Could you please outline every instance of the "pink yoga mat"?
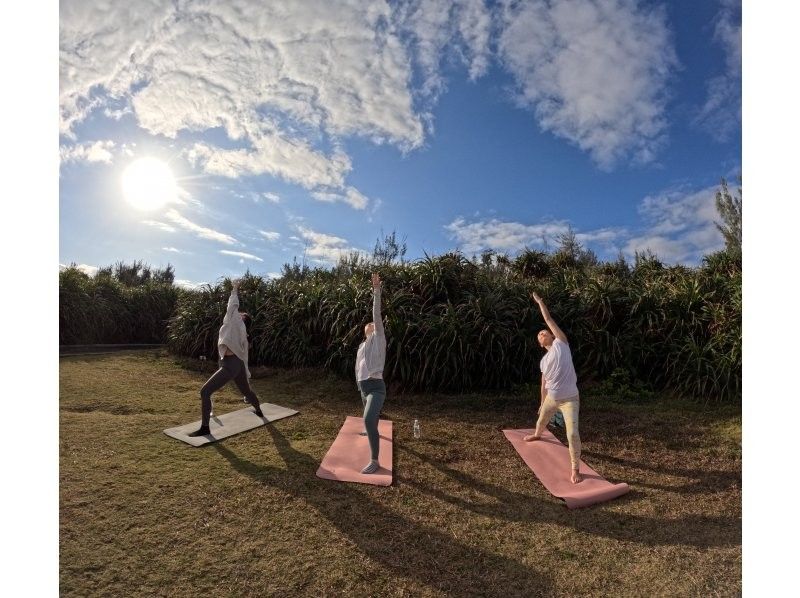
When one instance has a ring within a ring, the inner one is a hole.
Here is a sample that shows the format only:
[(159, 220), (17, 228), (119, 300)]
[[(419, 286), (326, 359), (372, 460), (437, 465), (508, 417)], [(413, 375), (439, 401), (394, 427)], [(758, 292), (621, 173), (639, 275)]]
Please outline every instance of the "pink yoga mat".
[(528, 466), (551, 494), (564, 500), (569, 509), (588, 506), (613, 499), (627, 493), (629, 489), (627, 483), (611, 484), (581, 460), (579, 470), (584, 479), (576, 485), (570, 481), (571, 465), (568, 449), (549, 430), (544, 431), (540, 440), (526, 443), (522, 438), (533, 433), (534, 429), (520, 429), (502, 431)]
[(325, 456), (316, 473), (318, 477), (325, 479), (388, 486), (392, 483), (392, 465), (393, 461), (392, 444), (392, 421), (380, 419), (378, 425), (378, 430), (380, 435), (379, 450), (379, 470), (372, 474), (361, 474), (361, 470), (370, 460), (370, 449), (367, 436), (359, 435), (364, 429), (363, 418), (359, 417), (348, 416), (334, 442)]

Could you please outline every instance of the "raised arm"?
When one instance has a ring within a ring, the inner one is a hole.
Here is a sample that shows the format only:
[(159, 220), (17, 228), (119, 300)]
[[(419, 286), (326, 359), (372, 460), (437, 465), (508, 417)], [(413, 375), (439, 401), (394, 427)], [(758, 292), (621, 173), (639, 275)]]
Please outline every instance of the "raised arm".
[(373, 273), (372, 276), (373, 298), (373, 320), (375, 327), (375, 333), (379, 336), (384, 336), (385, 333), (381, 313), (381, 281), (378, 273)]
[(227, 323), (231, 318), (232, 316), (237, 314), (239, 305), (238, 292), (240, 281), (236, 279), (232, 281), (232, 290), (228, 301), (226, 313), (223, 320), (223, 323)]
[(532, 292), (531, 296), (538, 305), (544, 319), (545, 323), (556, 338), (568, 344), (568, 339), (564, 333), (552, 318), (543, 300), (536, 292)]

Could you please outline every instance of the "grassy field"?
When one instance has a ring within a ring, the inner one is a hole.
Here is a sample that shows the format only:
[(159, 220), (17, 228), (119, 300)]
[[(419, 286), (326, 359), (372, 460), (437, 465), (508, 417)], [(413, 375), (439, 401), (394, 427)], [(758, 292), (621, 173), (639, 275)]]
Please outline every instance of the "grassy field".
[[(319, 370), (269, 370), (252, 382), (261, 399), (300, 410), (298, 415), (196, 450), (165, 435), (162, 429), (199, 419), (199, 389), (206, 375), (180, 365), (166, 353), (143, 353), (63, 357), (60, 362), (60, 587), (61, 595), (145, 595), (186, 596), (206, 592), (224, 596), (306, 595), (466, 596), (732, 596), (741, 594), (741, 420), (737, 409), (713, 412), (665, 401), (638, 406), (620, 405), (586, 395), (581, 402), (581, 433), (585, 461), (612, 482), (627, 481), (632, 492), (607, 504), (571, 511), (545, 490), (499, 430), (532, 426), (534, 409), (531, 396), (470, 396), (388, 395), (382, 416), (394, 421), (395, 484), (386, 488), (317, 479), (315, 471), (347, 415), (359, 415), (361, 403), (353, 382), (338, 380)], [(215, 396), (215, 413), (244, 407), (232, 384)], [(412, 419), (420, 418), (423, 438), (412, 438)]]

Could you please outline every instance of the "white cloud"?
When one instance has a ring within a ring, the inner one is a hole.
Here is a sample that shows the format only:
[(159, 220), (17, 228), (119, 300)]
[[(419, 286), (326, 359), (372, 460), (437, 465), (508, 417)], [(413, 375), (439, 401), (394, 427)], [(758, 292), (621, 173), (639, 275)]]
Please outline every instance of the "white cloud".
[(270, 241), (275, 241), (279, 239), (281, 235), (277, 232), (273, 231), (267, 231), (259, 230), (258, 232), (265, 238)]
[(166, 212), (165, 217), (180, 227), (194, 233), (201, 238), (217, 241), (225, 244), (232, 245), (239, 243), (234, 237), (199, 225), (189, 220), (172, 208)]
[(171, 247), (162, 247), (162, 250), (168, 252), (180, 254), (189, 255), (192, 253), (190, 252), (173, 247), (169, 246)]
[(677, 62), (663, 7), (644, 7), (631, 0), (534, 0), (522, 3), (505, 0), (499, 46), (500, 59), (516, 80), (519, 103), (533, 108), (540, 127), (570, 141), (589, 153), (600, 168), (609, 169), (622, 159), (629, 157), (642, 162), (651, 161), (664, 140), (666, 125), (665, 110), (667, 81)]
[(178, 279), (174, 281), (174, 285), (183, 288), (190, 290), (196, 290), (203, 286), (210, 284), (206, 282), (195, 282), (185, 279)]
[(560, 221), (529, 225), (516, 222), (503, 221), (496, 219), (468, 222), (463, 217), (459, 217), (444, 227), (459, 245), (462, 250), (469, 253), (490, 249), (502, 252), (516, 252), (528, 246), (543, 246), (547, 244), (552, 245), (559, 234), (567, 232), (569, 228), (567, 221)]
[(127, 105), (122, 108), (118, 109), (104, 108), (104, 115), (111, 119), (115, 120), (119, 120), (126, 115), (133, 114), (132, 106)]
[(352, 206), (353, 208), (361, 210), (365, 209), (370, 201), (366, 197), (353, 187), (347, 187), (345, 197), (345, 202)]
[(326, 156), (312, 148), (307, 141), (296, 139), (288, 139), (277, 131), (272, 134), (260, 134), (252, 138), (253, 149), (219, 149), (200, 142), (187, 152), (187, 158), (195, 165), (200, 165), (210, 174), (234, 178), (244, 175), (251, 176), (265, 174), (269, 174), (310, 189), (321, 186), (343, 187), (345, 174), (351, 170), (351, 163), (348, 156), (338, 151), (330, 156)]
[[(637, 211), (643, 220), (633, 231), (622, 227), (610, 227), (586, 231), (575, 230), (576, 240), (585, 247), (596, 251), (602, 257), (614, 257), (620, 250), (628, 259), (633, 259), (635, 252), (653, 251), (664, 263), (695, 265), (705, 256), (724, 247), (724, 240), (716, 225), (719, 219), (715, 203), (716, 186), (699, 190), (674, 189), (644, 197)], [(444, 227), (452, 239), (456, 240), (464, 252), (473, 253), (487, 249), (514, 254), (526, 247), (542, 248), (546, 245), (553, 251), (558, 245), (558, 236), (568, 231), (569, 223), (565, 221), (527, 224), (496, 219), (468, 221), (460, 217)]]
[(176, 192), (176, 196), (172, 199), (170, 203), (181, 205), (186, 205), (190, 203), (196, 208), (203, 209), (203, 204), (198, 200), (188, 191), (177, 185), (175, 186)]
[(628, 239), (623, 251), (631, 258), (636, 251), (642, 252), (649, 249), (666, 263), (698, 264), (703, 256), (724, 248), (724, 239), (715, 224), (719, 219), (715, 203), (716, 187), (710, 187), (699, 191), (689, 192), (681, 190), (667, 191), (656, 195), (645, 197), (640, 205), (639, 211), (645, 220), (646, 226), (642, 232)]
[(173, 138), (181, 131), (203, 131), (221, 127), (240, 149), (223, 148), (198, 143), (189, 155), (210, 174), (233, 177), (266, 173), (309, 188), (328, 187), (345, 190), (344, 178), (351, 168), (350, 159), (337, 145), (342, 136), (360, 136), (378, 143), (390, 143), (406, 151), (422, 145), (424, 134), (422, 120), (413, 107), (410, 60), (392, 17), (392, 7), (384, 2), (310, 0), (296, 3), (265, 3), (254, 0), (235, 0), (223, 3), (175, 3), (170, 0), (148, 0), (135, 5), (68, 2), (60, 11), (60, 98), (62, 134), (72, 135), (72, 128), (92, 111), (113, 101), (115, 115), (125, 113), (119, 102), (126, 102), (142, 129)]
[(146, 75), (137, 64), (142, 55), (157, 37), (157, 33), (174, 12), (174, 4), (168, 0), (146, 0), (129, 4), (123, 3), (101, 4), (89, 2), (63, 2), (59, 8), (59, 47), (60, 51), (59, 96), (62, 134), (72, 135), (71, 126), (81, 121), (95, 108), (105, 104), (106, 98), (97, 91), (102, 87), (108, 96), (119, 98), (127, 96), (133, 83), (146, 80)]
[(332, 203), (337, 202), (342, 202), (347, 204), (356, 209), (362, 210), (366, 208), (369, 202), (368, 198), (363, 195), (356, 189), (352, 187), (348, 187), (343, 194), (337, 193), (319, 191), (310, 193), (314, 198), (320, 201)]
[(742, 47), (741, 0), (721, 0), (722, 8), (717, 18), (714, 37), (723, 47), (725, 52), (727, 71), (730, 76), (741, 76), (742, 60)]
[(171, 232), (176, 232), (176, 228), (168, 224), (159, 221), (149, 220), (144, 220), (140, 223), (153, 227), (158, 228), (163, 231), (173, 233)]
[(448, 53), (468, 66), (470, 80), (475, 80), (487, 71), (490, 60), (490, 50), (491, 14), (482, 0), (457, 0), (453, 2), (443, 2), (439, 0), (413, 0), (399, 3), (397, 17), (400, 29), (410, 36), (410, 47), (422, 78), (421, 95), (435, 101), (445, 88), (445, 81), (440, 71), (441, 63)]
[[(223, 145), (203, 140), (183, 149), (192, 163), (209, 174), (234, 178), (267, 174), (362, 210), (369, 201), (346, 181), (353, 167), (342, 140), (354, 136), (409, 152), (424, 145), (426, 129), (432, 130), (433, 106), (445, 86), (443, 71), (454, 62), (464, 65), (473, 81), (487, 72), (496, 46), (501, 63), (515, 76), (520, 103), (533, 108), (541, 127), (580, 146), (605, 168), (626, 157), (650, 161), (664, 139), (665, 82), (677, 63), (662, 8), (644, 8), (634, 0), (534, 0), (530, 2), (470, 0), (443, 0), (261, 2), (257, 0), (232, 0), (228, 2), (174, 2), (170, 0), (142, 0), (134, 4), (65, 2), (60, 11), (60, 133), (74, 139), (74, 128), (96, 110), (115, 120), (129, 113), (143, 130), (170, 138), (221, 129), (228, 138)], [(263, 193), (265, 200), (279, 202), (277, 194)]]
[(659, 194), (645, 197), (640, 204), (639, 211), (649, 224), (651, 232), (658, 234), (680, 232), (692, 226), (701, 226), (713, 222), (717, 217), (715, 202), (716, 187), (710, 187), (700, 191), (688, 193), (679, 190), (663, 192)]
[(330, 203), (333, 203), (339, 201), (345, 201), (342, 195), (335, 193), (319, 191), (310, 193), (313, 197), (319, 201)]
[(305, 255), (310, 259), (317, 262), (326, 263), (334, 263), (338, 262), (339, 258), (354, 253), (366, 254), (363, 250), (350, 246), (347, 240), (336, 236), (320, 233), (306, 227), (298, 226), (297, 230), (306, 244)]
[(489, 67), (490, 59), (490, 37), (492, 22), (491, 16), (483, 0), (462, 0), (457, 3), (457, 8), (459, 33), (463, 41), (466, 54), (465, 58), (469, 65), (469, 71), (470, 79), (474, 80), (486, 73)]
[(263, 262), (263, 259), (251, 254), (243, 252), (224, 250), (220, 250), (220, 253), (226, 255), (238, 257), (242, 258), (242, 260), (246, 259), (256, 261)]
[(587, 232), (576, 232), (575, 236), (577, 241), (585, 245), (591, 243), (598, 243), (610, 245), (614, 243), (626, 234), (626, 230), (621, 228), (605, 228)]
[(60, 157), (62, 163), (79, 162), (83, 161), (93, 163), (100, 162), (108, 164), (112, 163), (113, 159), (113, 155), (110, 151), (115, 148), (115, 143), (110, 140), (100, 140), (93, 143), (77, 144), (69, 146), (60, 146)]
[(742, 108), (742, 31), (741, 2), (737, 0), (721, 0), (721, 7), (715, 19), (714, 40), (724, 50), (726, 66), (725, 73), (714, 76), (707, 83), (707, 94), (705, 102), (696, 115), (694, 122), (701, 125), (717, 140), (726, 141), (741, 126)]
[(270, 192), (264, 192), (260, 195), (265, 199), (273, 203), (280, 203), (280, 197), (278, 194)]
[(91, 277), (95, 276), (99, 270), (99, 267), (84, 264), (74, 265), (75, 264), (67, 265), (59, 263), (59, 271), (65, 270), (71, 267), (75, 267), (75, 268)]

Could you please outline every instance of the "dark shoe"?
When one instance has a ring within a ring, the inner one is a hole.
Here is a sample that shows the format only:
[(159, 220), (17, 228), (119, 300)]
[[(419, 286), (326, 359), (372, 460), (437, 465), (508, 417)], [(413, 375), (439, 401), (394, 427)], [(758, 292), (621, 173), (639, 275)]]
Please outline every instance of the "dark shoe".
[(245, 397), (245, 401), (249, 404), (254, 408), (254, 413), (259, 417), (264, 417), (263, 413), (260, 407), (260, 401), (257, 399), (252, 402), (247, 399), (247, 397)]
[(210, 434), (210, 430), (209, 426), (201, 426), (197, 431), (193, 432), (187, 434), (187, 436), (192, 437), (196, 437), (209, 435)]

